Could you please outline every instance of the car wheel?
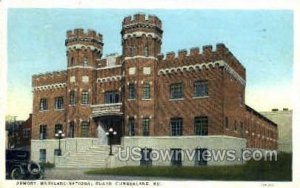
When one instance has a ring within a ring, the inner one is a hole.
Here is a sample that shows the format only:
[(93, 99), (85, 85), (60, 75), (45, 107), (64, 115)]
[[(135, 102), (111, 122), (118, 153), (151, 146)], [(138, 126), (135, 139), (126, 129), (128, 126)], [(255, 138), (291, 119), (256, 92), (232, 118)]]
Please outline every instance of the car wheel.
[(24, 175), (22, 173), (20, 168), (16, 167), (17, 168), (13, 168), (13, 170), (12, 170), (10, 175), (11, 177), (11, 179), (17, 179), (15, 180), (23, 179)]

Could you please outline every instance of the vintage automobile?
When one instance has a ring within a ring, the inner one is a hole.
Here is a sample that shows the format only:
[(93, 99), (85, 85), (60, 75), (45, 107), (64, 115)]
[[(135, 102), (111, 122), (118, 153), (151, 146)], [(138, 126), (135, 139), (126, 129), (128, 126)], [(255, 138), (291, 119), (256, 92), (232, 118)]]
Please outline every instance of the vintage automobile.
[(29, 151), (21, 150), (6, 149), (6, 177), (9, 179), (42, 179), (43, 177), (43, 171), (45, 170), (41, 169), (41, 168), (39, 164), (30, 160), (30, 155)]

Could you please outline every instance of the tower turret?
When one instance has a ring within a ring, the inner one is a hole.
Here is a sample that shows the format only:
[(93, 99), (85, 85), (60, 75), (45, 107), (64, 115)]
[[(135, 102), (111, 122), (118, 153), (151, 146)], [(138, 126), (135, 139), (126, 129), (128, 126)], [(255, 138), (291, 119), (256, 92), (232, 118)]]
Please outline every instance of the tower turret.
[(71, 30), (67, 31), (67, 38), (65, 41), (65, 45), (67, 48), (68, 67), (79, 66), (80, 66), (91, 67), (89, 66), (95, 67), (96, 65), (96, 59), (101, 58), (103, 49), (102, 35), (93, 30), (89, 30), (86, 32), (82, 29), (78, 28), (80, 29), (74, 29), (72, 32)]
[(158, 17), (151, 15), (145, 16), (145, 14), (135, 14), (133, 17), (129, 16), (124, 18), (122, 24), (122, 32), (121, 30), (122, 39), (123, 53), (124, 57), (142, 56), (146, 56), (146, 57), (150, 56), (155, 57), (160, 53), (161, 49), (162, 29), (162, 25), (161, 21)]

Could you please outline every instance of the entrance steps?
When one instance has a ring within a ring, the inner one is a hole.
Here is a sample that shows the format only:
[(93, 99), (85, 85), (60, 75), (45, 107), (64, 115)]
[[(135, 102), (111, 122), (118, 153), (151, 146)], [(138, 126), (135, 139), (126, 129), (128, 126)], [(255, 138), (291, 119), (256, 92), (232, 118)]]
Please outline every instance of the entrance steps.
[[(70, 151), (65, 154), (66, 155), (60, 156), (56, 156), (55, 165), (58, 168), (106, 168), (107, 166), (107, 160), (109, 156), (110, 149), (108, 145), (98, 145), (96, 146), (92, 146), (86, 150), (84, 151)], [(117, 146), (113, 146), (113, 153), (115, 154), (117, 150)]]

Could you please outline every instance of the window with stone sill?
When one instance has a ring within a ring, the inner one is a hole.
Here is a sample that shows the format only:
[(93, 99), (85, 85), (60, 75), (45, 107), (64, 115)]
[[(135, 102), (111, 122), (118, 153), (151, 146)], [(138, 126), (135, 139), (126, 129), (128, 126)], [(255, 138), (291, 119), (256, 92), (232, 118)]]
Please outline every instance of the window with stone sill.
[(56, 97), (55, 100), (55, 109), (63, 109), (63, 97)]
[(74, 138), (75, 134), (75, 125), (74, 121), (72, 121), (69, 123), (68, 136), (68, 137), (73, 138)]
[(183, 127), (183, 119), (181, 118), (173, 118), (170, 120), (171, 128), (171, 136), (181, 136), (183, 131), (181, 130), (183, 130), (182, 125)]
[(128, 89), (129, 99), (135, 99), (136, 97), (136, 91), (135, 84), (131, 83), (128, 85)]
[(40, 125), (40, 133), (39, 131), (40, 135), (40, 140), (47, 139), (48, 135), (47, 130), (47, 125)]
[(44, 111), (48, 109), (48, 102), (46, 98), (41, 98), (40, 101), (40, 109), (39, 107), (40, 111)]
[(39, 152), (40, 153), (39, 157), (39, 161), (45, 163), (46, 161), (46, 149), (40, 149)]
[(119, 91), (106, 91), (104, 95), (105, 95), (104, 98), (104, 102), (105, 104), (118, 103), (122, 100), (120, 100), (120, 95)]
[(128, 135), (131, 136), (135, 136), (135, 119), (132, 117), (131, 116), (128, 120)]
[(81, 137), (89, 137), (89, 123), (85, 121), (84, 120), (81, 124)]
[(149, 132), (150, 120), (147, 116), (146, 118), (143, 118), (143, 136), (149, 136)]
[(208, 135), (208, 118), (206, 116), (203, 116), (199, 117), (195, 117), (194, 121), (194, 125), (195, 135), (199, 135), (204, 136)]
[(75, 91), (70, 91), (69, 96), (69, 104), (71, 105), (75, 105), (76, 103), (76, 95)]
[(143, 87), (143, 95), (142, 99), (150, 99), (150, 84), (149, 83), (145, 83)]
[(197, 97), (203, 97), (208, 96), (208, 82), (206, 81), (196, 81), (194, 84), (194, 96)]
[(89, 104), (89, 92), (87, 91), (83, 91), (81, 95), (81, 104), (85, 105)]
[(63, 131), (63, 128), (62, 124), (56, 124), (55, 127), (54, 134), (58, 133), (59, 131)]
[(176, 84), (171, 84), (170, 87), (170, 98), (172, 99), (176, 99), (183, 98), (183, 90), (182, 83), (174, 83)]

